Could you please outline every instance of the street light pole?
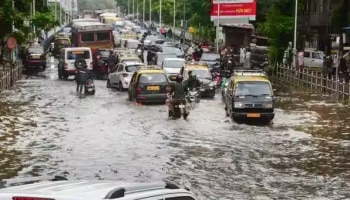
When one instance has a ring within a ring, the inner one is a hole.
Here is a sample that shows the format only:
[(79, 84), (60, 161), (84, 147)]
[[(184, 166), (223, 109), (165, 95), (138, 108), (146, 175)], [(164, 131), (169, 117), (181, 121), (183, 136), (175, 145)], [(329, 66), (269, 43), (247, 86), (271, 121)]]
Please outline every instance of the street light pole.
[(160, 6), (159, 19), (159, 26), (161, 29), (162, 25), (162, 0), (160, 0)]
[(135, 4), (134, 0), (132, 2), (132, 15), (133, 13), (132, 18), (134, 21), (135, 17)]
[(217, 15), (218, 19), (217, 20), (216, 35), (216, 49), (218, 54), (220, 52), (219, 47), (219, 36), (220, 20), (220, 0), (218, 0), (217, 6), (218, 5), (217, 11)]
[(145, 23), (145, 0), (143, 0), (143, 26)]
[(297, 28), (298, 12), (298, 0), (295, 0), (295, 15), (294, 28), (294, 32), (293, 49), (293, 63), (295, 68), (297, 68), (297, 61), (296, 63), (297, 59), (297, 51), (296, 47), (297, 43)]
[(173, 22), (173, 29), (175, 29), (175, 24), (176, 26), (175, 22), (176, 24), (176, 0), (174, 0), (174, 6), (173, 11), (174, 9)]
[(138, 1), (136, 1), (136, 10), (137, 16), (137, 20), (139, 20), (139, 8)]
[(128, 0), (128, 12), (127, 13), (129, 17), (130, 14), (130, 0)]
[[(32, 16), (34, 17), (36, 13), (36, 0), (34, 0), (32, 1), (33, 5), (33, 15)], [(33, 27), (33, 31), (35, 35), (36, 29), (35, 25), (34, 24)]]
[[(14, 20), (12, 18), (12, 32), (14, 32), (15, 28), (14, 24)], [(14, 0), (12, 0), (12, 11), (14, 11), (15, 7)]]
[(151, 20), (152, 16), (152, 0), (150, 0), (149, 11), (149, 20), (150, 26), (152, 23), (152, 18)]

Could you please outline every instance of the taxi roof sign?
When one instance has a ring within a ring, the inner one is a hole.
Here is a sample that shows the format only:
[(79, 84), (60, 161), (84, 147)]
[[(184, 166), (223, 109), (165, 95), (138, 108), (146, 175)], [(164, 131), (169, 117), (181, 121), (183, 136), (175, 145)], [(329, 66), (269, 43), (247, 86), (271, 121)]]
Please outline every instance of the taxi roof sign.
[(236, 76), (254, 76), (267, 77), (267, 75), (265, 71), (261, 70), (234, 70), (233, 75)]

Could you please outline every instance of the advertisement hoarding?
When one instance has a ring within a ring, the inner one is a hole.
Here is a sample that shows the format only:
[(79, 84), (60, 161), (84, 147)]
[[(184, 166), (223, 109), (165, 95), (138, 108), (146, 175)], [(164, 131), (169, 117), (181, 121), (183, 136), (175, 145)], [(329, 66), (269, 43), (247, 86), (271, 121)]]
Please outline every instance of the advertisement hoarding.
[[(210, 0), (212, 1), (211, 14), (211, 20), (215, 20), (219, 18), (221, 19), (232, 18), (248, 18), (251, 20), (255, 20), (256, 14), (256, 8), (257, 0)], [(218, 14), (218, 10), (220, 10), (219, 17)], [(219, 4), (220, 5), (220, 9), (218, 9)]]

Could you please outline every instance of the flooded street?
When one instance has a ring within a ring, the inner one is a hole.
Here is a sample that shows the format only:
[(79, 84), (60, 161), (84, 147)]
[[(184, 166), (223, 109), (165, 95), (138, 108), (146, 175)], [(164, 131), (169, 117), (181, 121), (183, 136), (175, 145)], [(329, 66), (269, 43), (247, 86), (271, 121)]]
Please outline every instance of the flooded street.
[[(350, 152), (348, 138), (350, 134), (349, 130), (341, 130), (341, 135), (317, 132), (316, 128), (327, 123), (321, 120), (323, 113), (311, 105), (317, 105), (317, 101), (307, 101), (296, 99), (295, 93), (277, 92), (278, 107), (274, 124), (267, 126), (237, 124), (225, 116), (220, 93), (213, 99), (204, 99), (189, 117), (189, 121), (178, 120), (172, 121), (167, 120), (167, 107), (163, 105), (138, 105), (127, 101), (127, 92), (121, 93), (115, 90), (107, 89), (105, 81), (96, 80), (96, 95), (80, 99), (75, 92), (75, 81), (57, 80), (57, 68), (49, 67), (46, 71), (37, 75), (27, 75), (13, 90), (4, 92), (0, 96), (0, 178), (28, 177), (42, 175), (64, 175), (70, 179), (110, 179), (130, 182), (135, 181), (156, 181), (162, 179), (171, 180), (188, 187), (202, 199), (310, 199), (324, 197), (331, 199), (342, 199), (350, 196), (349, 187)], [(345, 112), (344, 107), (335, 111), (329, 110), (328, 113)]]

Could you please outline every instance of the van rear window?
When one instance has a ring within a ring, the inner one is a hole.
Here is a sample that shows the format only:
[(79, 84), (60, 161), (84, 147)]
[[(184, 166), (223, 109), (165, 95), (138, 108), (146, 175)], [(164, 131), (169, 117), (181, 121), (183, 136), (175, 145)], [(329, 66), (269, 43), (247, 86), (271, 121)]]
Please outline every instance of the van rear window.
[(86, 51), (80, 51), (76, 50), (78, 51), (68, 51), (67, 54), (67, 59), (70, 60), (74, 60), (80, 58), (86, 59), (90, 59), (90, 51), (84, 50)]

